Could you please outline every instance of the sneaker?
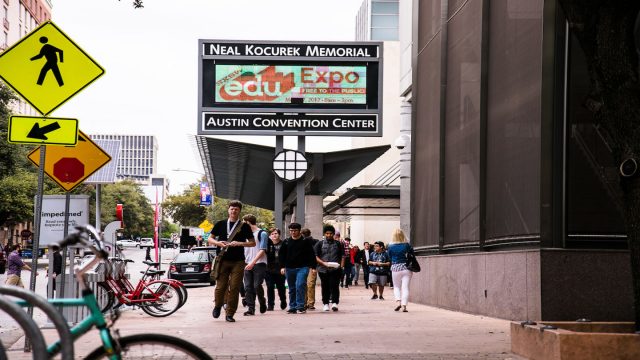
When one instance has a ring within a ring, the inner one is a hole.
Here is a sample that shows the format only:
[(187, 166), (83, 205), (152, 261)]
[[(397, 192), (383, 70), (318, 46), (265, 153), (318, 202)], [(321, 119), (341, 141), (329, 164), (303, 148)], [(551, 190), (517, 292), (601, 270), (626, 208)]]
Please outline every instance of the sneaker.
[(381, 297), (380, 295), (379, 300), (385, 300), (382, 295)]
[(306, 312), (306, 310), (305, 309), (304, 309), (297, 310), (297, 313), (300, 314), (305, 314)]
[(248, 308), (250, 309), (246, 311), (242, 314), (245, 316), (251, 316), (255, 315), (255, 310), (250, 308)]
[(282, 301), (280, 304), (280, 306), (281, 310), (282, 310), (286, 309), (287, 305), (287, 302), (286, 301)]
[(267, 305), (265, 303), (261, 303), (259, 306), (259, 310), (261, 314), (265, 313), (267, 310)]
[(337, 311), (338, 311), (338, 307), (337, 304), (332, 304), (331, 308), (334, 312)]
[(378, 299), (378, 295), (374, 294), (371, 298), (371, 300), (373, 300)]
[(296, 314), (297, 312), (297, 310), (295, 309), (290, 309), (286, 312), (289, 314)]
[(323, 307), (323, 311), (325, 312), (327, 312), (331, 309), (330, 308), (329, 304), (324, 304)]
[(313, 305), (309, 305), (308, 307), (307, 305), (307, 310), (315, 310), (315, 307)]

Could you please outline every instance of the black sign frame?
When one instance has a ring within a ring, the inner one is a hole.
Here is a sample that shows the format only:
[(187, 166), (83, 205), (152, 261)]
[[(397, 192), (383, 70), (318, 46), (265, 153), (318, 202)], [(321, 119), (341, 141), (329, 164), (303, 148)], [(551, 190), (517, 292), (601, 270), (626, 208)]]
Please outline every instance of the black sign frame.
[[(198, 135), (299, 135), (330, 136), (382, 136), (383, 42), (281, 42), (204, 40), (200, 39), (199, 43), (198, 124)], [(264, 102), (244, 103), (215, 101), (215, 65), (245, 65), (243, 64), (258, 65), (345, 66), (366, 66), (366, 104), (328, 103), (312, 104), (293, 99), (291, 103), (278, 103)], [(210, 116), (219, 116), (233, 118), (252, 118), (256, 115), (276, 119), (320, 119), (324, 116), (333, 117), (338, 116), (351, 124), (357, 123), (361, 119), (375, 120), (374, 130), (370, 127), (340, 127), (323, 126), (321, 130), (313, 127), (297, 127), (293, 128), (244, 126), (240, 129), (236, 126), (211, 126)]]

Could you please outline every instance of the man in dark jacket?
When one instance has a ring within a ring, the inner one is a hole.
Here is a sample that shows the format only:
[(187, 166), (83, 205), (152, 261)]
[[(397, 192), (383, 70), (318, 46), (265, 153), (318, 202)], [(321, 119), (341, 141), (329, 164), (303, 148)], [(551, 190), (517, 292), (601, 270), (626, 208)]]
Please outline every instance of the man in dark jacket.
[(289, 226), (290, 237), (285, 240), (279, 251), (279, 258), (281, 270), (281, 274), (286, 275), (289, 291), (289, 308), (288, 313), (293, 314), (306, 312), (306, 303), (307, 279), (310, 268), (315, 268), (315, 256), (311, 241), (304, 238), (301, 233), (301, 225), (297, 223), (291, 223)]

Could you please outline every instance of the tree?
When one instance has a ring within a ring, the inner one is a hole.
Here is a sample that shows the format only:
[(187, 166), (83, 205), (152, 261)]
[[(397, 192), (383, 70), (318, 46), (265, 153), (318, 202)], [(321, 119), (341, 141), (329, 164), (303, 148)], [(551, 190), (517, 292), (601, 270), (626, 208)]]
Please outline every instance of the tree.
[(163, 202), (162, 206), (166, 214), (183, 226), (198, 226), (205, 219), (206, 211), (205, 207), (200, 206), (200, 187), (199, 183), (193, 183), (179, 195), (170, 196)]
[[(257, 219), (257, 225), (262, 228), (268, 229), (274, 226), (275, 222), (273, 211), (264, 209), (251, 205), (243, 204), (242, 215), (251, 214), (255, 215)], [(231, 200), (217, 197), (214, 197), (214, 205), (208, 209), (207, 218), (210, 222), (214, 223), (216, 221), (222, 220), (228, 218), (228, 205)]]
[(617, 164), (624, 165), (627, 176), (620, 176), (620, 184), (623, 195), (623, 211), (627, 234), (633, 283), (636, 331), (640, 333), (640, 177), (637, 171), (637, 165), (640, 160), (640, 95), (639, 50), (636, 45), (640, 40), (638, 17), (640, 10), (640, 1), (634, 0), (559, 0), (568, 20), (570, 29), (576, 36), (585, 54), (591, 83), (591, 92), (585, 103), (608, 136), (614, 158)]
[(151, 236), (154, 232), (154, 211), (149, 201), (144, 194), (139, 184), (129, 180), (125, 180), (114, 184), (103, 185), (100, 207), (101, 213), (101, 223), (105, 225), (116, 220), (115, 213), (116, 204), (123, 204), (123, 212), (124, 232), (125, 236)]

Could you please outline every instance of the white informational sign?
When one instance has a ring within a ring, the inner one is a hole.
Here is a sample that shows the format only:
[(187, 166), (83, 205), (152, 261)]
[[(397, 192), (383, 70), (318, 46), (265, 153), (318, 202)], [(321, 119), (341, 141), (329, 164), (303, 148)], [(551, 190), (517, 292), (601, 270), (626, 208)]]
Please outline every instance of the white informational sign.
[(200, 228), (195, 227), (191, 227), (190, 229), (189, 227), (189, 236), (193, 236), (204, 235), (204, 230)]
[[(45, 247), (52, 243), (61, 241), (64, 237), (65, 205), (65, 195), (44, 195), (42, 200), (41, 223), (39, 246)], [(75, 226), (84, 225), (89, 224), (89, 195), (71, 195), (70, 199), (68, 233), (75, 231)]]

